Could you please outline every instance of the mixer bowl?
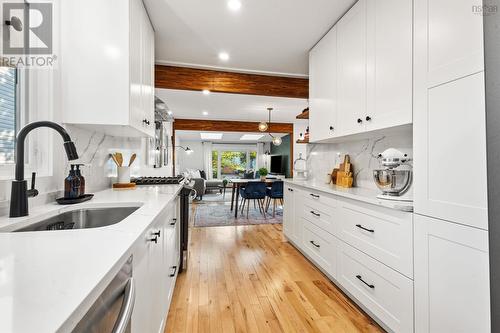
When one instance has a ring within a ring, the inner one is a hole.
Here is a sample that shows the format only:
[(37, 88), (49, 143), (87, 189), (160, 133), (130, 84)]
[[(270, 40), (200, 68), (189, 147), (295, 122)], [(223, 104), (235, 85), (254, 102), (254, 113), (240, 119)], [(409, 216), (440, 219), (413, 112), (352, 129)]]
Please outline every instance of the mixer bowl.
[(384, 195), (397, 196), (403, 195), (407, 191), (411, 185), (412, 179), (412, 171), (410, 170), (379, 169), (377, 170), (373, 170), (373, 174), (374, 180), (378, 188), (382, 191)]

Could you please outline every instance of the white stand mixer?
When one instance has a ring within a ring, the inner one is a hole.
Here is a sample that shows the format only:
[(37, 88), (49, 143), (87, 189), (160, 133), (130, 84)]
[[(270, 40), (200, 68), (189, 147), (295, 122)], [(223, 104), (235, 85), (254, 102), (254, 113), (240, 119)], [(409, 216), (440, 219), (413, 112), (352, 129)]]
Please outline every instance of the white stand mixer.
[(373, 174), (374, 180), (377, 186), (383, 193), (376, 198), (395, 201), (413, 202), (411, 194), (407, 192), (411, 186), (413, 177), (412, 170), (412, 166), (409, 162), (412, 160), (407, 155), (398, 150), (390, 147), (378, 156), (380, 163), (383, 169), (379, 169), (373, 170)]

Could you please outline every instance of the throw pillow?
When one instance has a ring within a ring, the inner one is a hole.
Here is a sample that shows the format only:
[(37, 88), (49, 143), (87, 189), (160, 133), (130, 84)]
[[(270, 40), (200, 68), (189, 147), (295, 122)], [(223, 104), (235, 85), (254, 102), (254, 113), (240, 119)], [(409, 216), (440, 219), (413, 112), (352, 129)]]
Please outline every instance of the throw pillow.
[(202, 179), (207, 180), (206, 172), (203, 170), (199, 170), (201, 178), (204, 178)]

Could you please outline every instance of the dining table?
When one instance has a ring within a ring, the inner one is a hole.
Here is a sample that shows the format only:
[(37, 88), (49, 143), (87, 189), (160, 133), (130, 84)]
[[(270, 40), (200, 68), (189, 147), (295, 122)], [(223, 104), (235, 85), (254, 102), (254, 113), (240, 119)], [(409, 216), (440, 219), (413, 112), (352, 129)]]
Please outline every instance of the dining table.
[(232, 212), (234, 208), (235, 214), (235, 218), (238, 218), (238, 208), (240, 192), (240, 189), (250, 182), (265, 182), (268, 186), (272, 185), (273, 182), (282, 181), (283, 181), (283, 179), (273, 178), (266, 178), (265, 180), (257, 179), (251, 179), (238, 178), (234, 179), (230, 179), (229, 182), (232, 186), (231, 209)]

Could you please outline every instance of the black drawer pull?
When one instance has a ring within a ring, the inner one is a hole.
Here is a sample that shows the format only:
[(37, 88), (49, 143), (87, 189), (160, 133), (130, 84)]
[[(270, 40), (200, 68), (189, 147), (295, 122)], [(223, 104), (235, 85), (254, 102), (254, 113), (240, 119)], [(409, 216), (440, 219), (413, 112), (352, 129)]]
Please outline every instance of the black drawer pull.
[(375, 289), (375, 286), (373, 284), (369, 284), (363, 280), (362, 276), (361, 275), (357, 275), (356, 278), (358, 279), (367, 286), (372, 289)]
[(170, 224), (171, 226), (175, 226), (177, 222), (177, 218), (173, 218), (171, 223)]
[(357, 227), (368, 232), (373, 233), (376, 231), (372, 229), (368, 229), (359, 224), (357, 224), (356, 227)]
[(311, 211), (309, 212), (317, 217), (320, 217), (322, 215), (313, 211)]
[(172, 266), (171, 268), (173, 269), (173, 273), (172, 273), (168, 276), (173, 277), (174, 277), (176, 273), (177, 269), (177, 266)]
[(315, 198), (320, 198), (320, 196), (315, 194), (310, 193), (312, 194), (309, 195)]
[(162, 237), (161, 236), (161, 230), (158, 231), (153, 233), (152, 232), (152, 236)]
[(155, 238), (148, 239), (148, 241), (153, 242), (156, 244), (158, 243), (158, 236), (153, 237)]
[(317, 248), (320, 248), (320, 245), (316, 244), (314, 241), (310, 241), (311, 244)]

